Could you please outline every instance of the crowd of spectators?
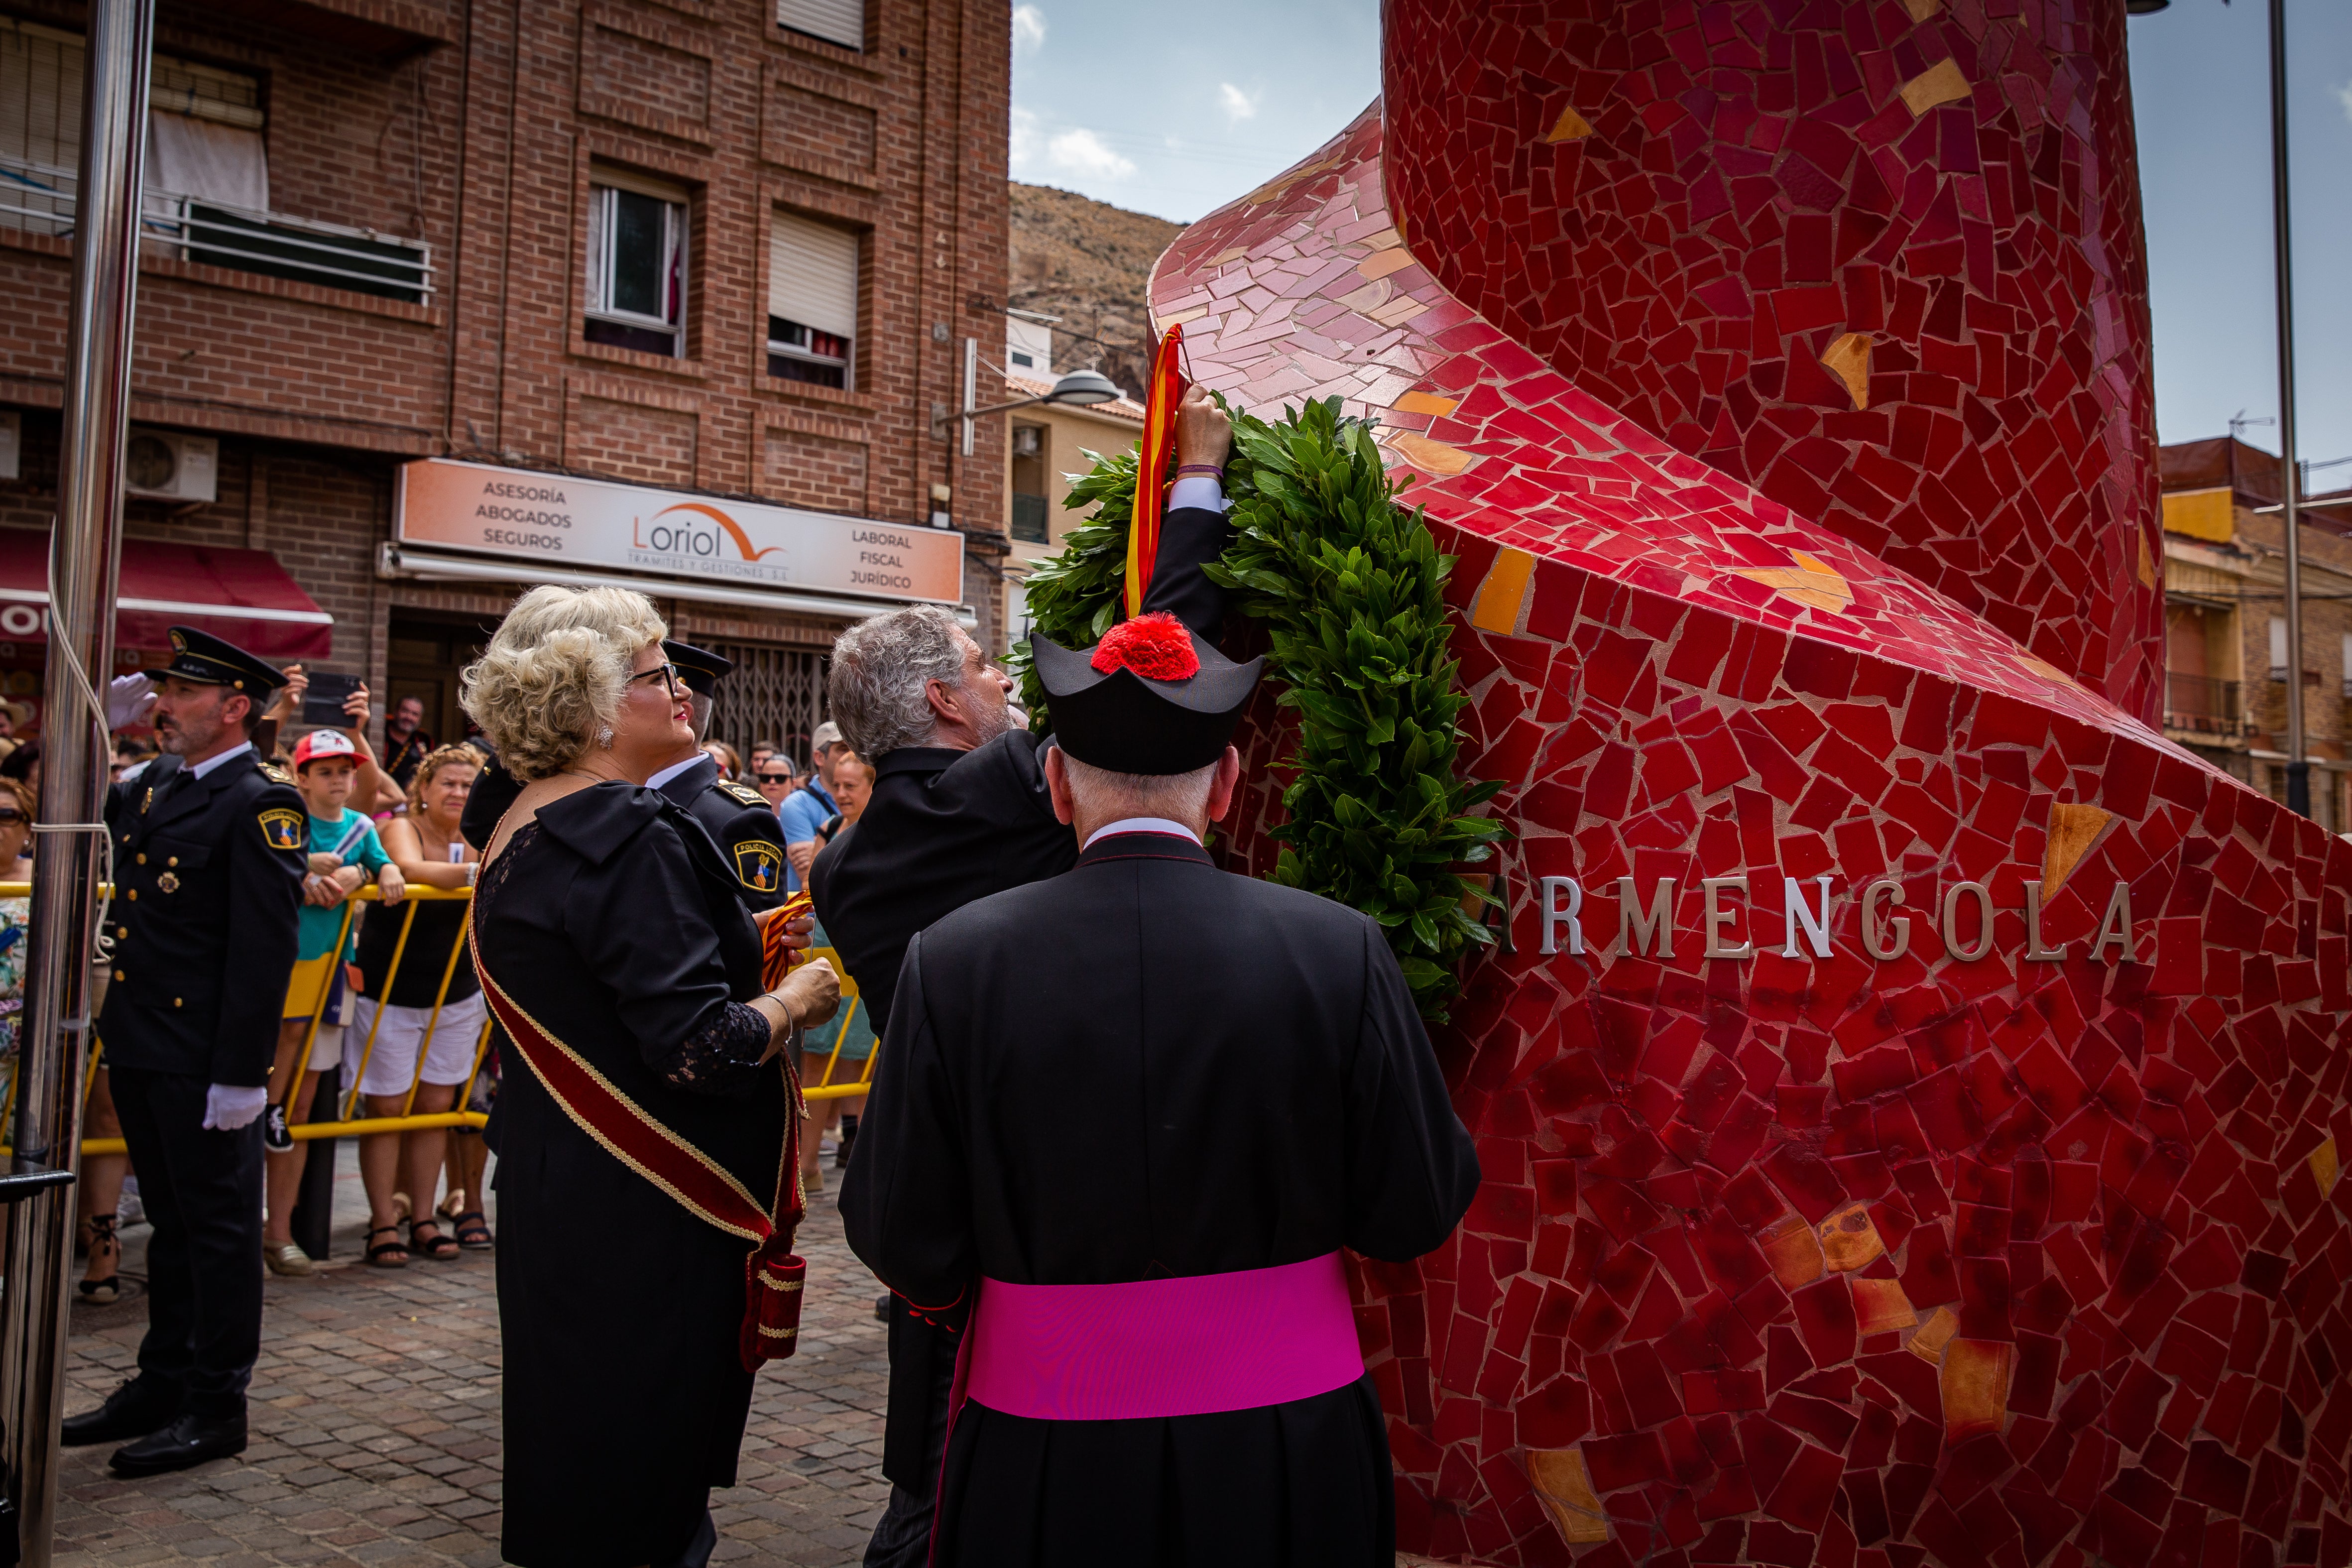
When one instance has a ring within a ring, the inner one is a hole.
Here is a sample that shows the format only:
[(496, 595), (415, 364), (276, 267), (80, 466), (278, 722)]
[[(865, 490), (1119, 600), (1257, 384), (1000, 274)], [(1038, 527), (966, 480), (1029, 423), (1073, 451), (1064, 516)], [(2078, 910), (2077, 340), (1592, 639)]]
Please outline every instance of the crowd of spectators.
[[(470, 888), (479, 859), (457, 830), (467, 797), (491, 749), (478, 734), (458, 744), (436, 744), (417, 697), (402, 697), (384, 716), (382, 756), (368, 740), (371, 696), (363, 686), (348, 697), (341, 728), (301, 728), (309, 673), (295, 664), (256, 736), (266, 754), (293, 777), (310, 815), (299, 954), (286, 990), (278, 1054), (268, 1082), (264, 1265), (282, 1276), (309, 1276), (315, 1267), (290, 1232), (310, 1144), (291, 1131), (315, 1116), (383, 1118), (490, 1108), (499, 1070), (495, 1044), (482, 1058), (487, 1012), (464, 942), (467, 902), (406, 899), (412, 888)], [(360, 1163), (371, 1214), (364, 1260), (386, 1268), (494, 1245), (484, 1210), (485, 1145), (473, 1129), (430, 1129), (363, 1137)], [(817, 850), (856, 823), (873, 787), (875, 772), (827, 721), (810, 734), (807, 766), (773, 741), (706, 743), (726, 779), (753, 785), (777, 814), (786, 841), (788, 886), (802, 888)], [(118, 1299), (119, 1225), (138, 1219), (137, 1181), (121, 1154), (85, 1160), (77, 1247), (87, 1261), (79, 1299), (100, 1305)], [(0, 881), (29, 882), (41, 742), (19, 736), (33, 710), (0, 702)], [(852, 987), (839, 1016), (803, 1040), (799, 1066), (808, 1084), (862, 1082), (877, 1036)], [(30, 900), (0, 895), (0, 1056), (14, 1073)], [(814, 1101), (802, 1148), (810, 1187), (821, 1187), (824, 1139), (837, 1134), (832, 1164), (846, 1166), (864, 1095)], [(85, 1115), (85, 1137), (120, 1137), (100, 1050)], [(131, 780), (160, 753), (135, 730), (115, 737), (110, 777)], [(326, 1075), (338, 1069), (342, 1105), (314, 1103)]]

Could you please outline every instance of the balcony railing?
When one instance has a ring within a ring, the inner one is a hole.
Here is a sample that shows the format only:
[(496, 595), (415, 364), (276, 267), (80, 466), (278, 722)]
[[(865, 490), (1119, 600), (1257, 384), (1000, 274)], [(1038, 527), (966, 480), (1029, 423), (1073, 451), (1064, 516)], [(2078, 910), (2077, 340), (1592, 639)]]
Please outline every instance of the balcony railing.
[[(149, 188), (142, 203), (142, 240), (149, 254), (422, 304), (435, 292), (430, 247), (421, 241), (279, 214), (256, 211)], [(0, 226), (61, 237), (73, 233), (76, 207), (76, 171), (0, 156)]]
[(2221, 740), (2242, 739), (2247, 730), (2241, 682), (2188, 674), (2168, 673), (2163, 722), (2166, 729)]

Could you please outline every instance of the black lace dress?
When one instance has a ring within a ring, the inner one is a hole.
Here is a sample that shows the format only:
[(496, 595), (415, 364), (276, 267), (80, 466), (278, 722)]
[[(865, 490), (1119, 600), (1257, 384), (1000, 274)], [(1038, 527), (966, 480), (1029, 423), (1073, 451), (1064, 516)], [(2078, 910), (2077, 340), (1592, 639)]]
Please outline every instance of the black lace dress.
[[(505, 1079), (498, 1178), (505, 1455), (503, 1556), (524, 1568), (625, 1568), (675, 1559), (699, 1528), (709, 1488), (731, 1485), (754, 1379), (740, 1366), (737, 1334), (744, 1300), (745, 1244), (696, 1217), (579, 1127), (518, 1054)], [(608, 783), (545, 806), (486, 868), (475, 897), (482, 966), (517, 1005), (676, 1134), (721, 1163), (764, 1203), (781, 1175), (789, 1099), (779, 1064), (760, 1065), (769, 1026), (742, 1002), (760, 991), (759, 938), (731, 891), (732, 874), (692, 819), (656, 793)]]

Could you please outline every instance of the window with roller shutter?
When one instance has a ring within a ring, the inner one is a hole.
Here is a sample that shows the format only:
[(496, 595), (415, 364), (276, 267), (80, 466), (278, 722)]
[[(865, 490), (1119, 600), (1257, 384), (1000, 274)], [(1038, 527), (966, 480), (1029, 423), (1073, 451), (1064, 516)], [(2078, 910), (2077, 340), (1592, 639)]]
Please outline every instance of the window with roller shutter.
[(863, 51), (865, 45), (865, 0), (778, 0), (777, 17), (779, 26), (850, 49)]
[(855, 345), (857, 334), (860, 235), (856, 231), (779, 211), (772, 217), (769, 277), (768, 372), (773, 377), (845, 390), (855, 390)]

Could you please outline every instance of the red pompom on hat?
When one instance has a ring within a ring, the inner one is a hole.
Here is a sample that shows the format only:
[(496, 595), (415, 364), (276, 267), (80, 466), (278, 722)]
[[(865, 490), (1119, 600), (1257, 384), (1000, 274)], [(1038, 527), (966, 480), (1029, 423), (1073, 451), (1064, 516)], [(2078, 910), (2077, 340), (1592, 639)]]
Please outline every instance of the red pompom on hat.
[(1202, 668), (1187, 626), (1174, 616), (1161, 611), (1130, 619), (1108, 629), (1091, 656), (1091, 668), (1106, 676), (1124, 668), (1148, 681), (1171, 681), (1191, 679)]

